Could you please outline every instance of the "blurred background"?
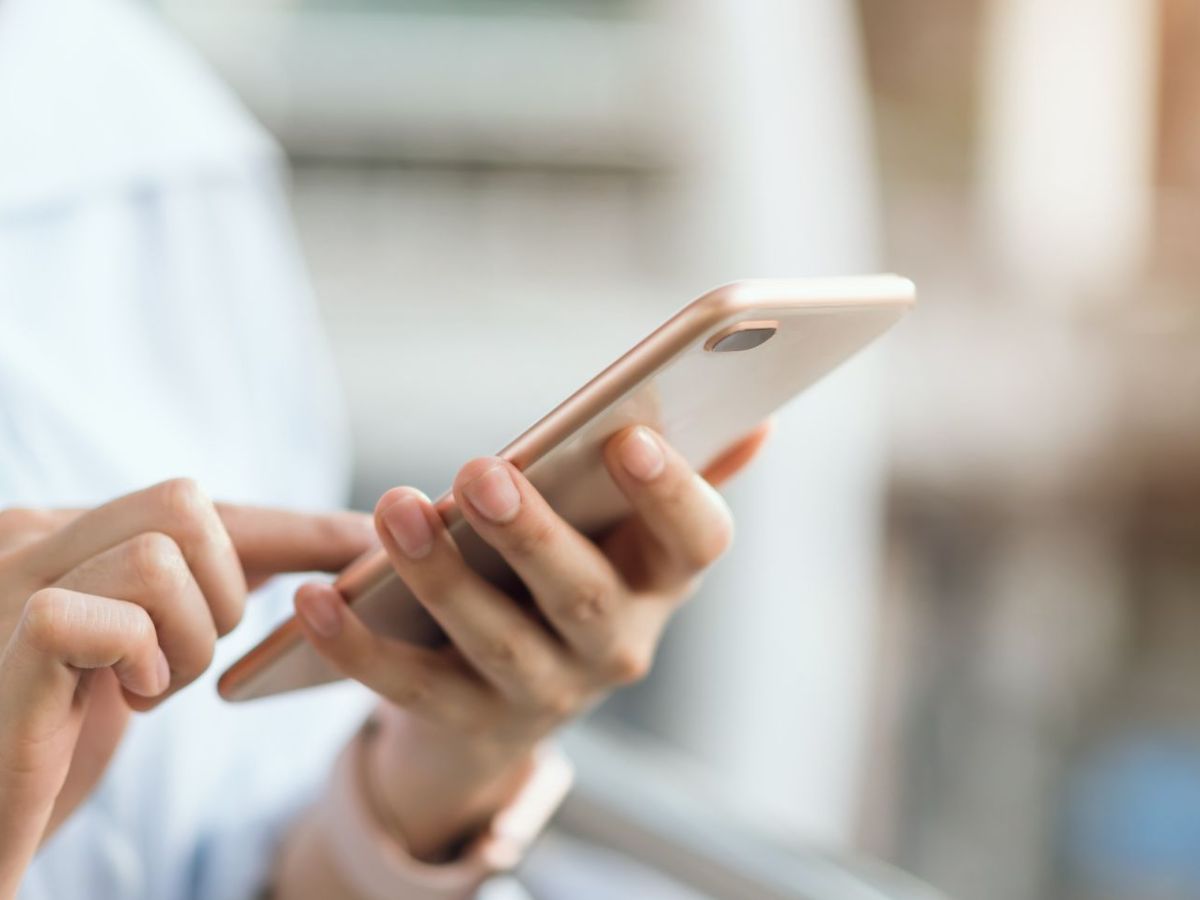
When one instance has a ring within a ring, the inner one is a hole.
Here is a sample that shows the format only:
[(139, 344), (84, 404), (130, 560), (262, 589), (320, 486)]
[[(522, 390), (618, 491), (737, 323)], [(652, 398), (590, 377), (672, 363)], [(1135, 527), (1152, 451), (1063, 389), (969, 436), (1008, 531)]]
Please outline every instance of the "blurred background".
[(889, 338), (789, 407), (765, 460), (730, 489), (740, 540), (674, 628), (652, 678), (599, 711), (593, 726), (627, 732), (698, 772), (735, 814), (783, 842), (877, 855), (966, 900), (1200, 897), (1200, 114), (1200, 6), (1186, 0), (278, 0), (162, 0), (159, 4), (278, 137), (294, 163), (294, 211), (349, 402), (357, 449), (356, 503), (368, 508), (384, 487), (405, 481), (439, 494), (466, 457), (494, 451), (681, 304), (712, 285), (740, 277), (899, 271), (918, 282), (920, 308)]

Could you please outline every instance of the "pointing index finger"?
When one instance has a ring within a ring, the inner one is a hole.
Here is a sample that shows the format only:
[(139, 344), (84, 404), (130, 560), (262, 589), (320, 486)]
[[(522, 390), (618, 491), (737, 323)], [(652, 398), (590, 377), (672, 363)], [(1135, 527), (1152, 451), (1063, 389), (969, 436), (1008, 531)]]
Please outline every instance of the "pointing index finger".
[(253, 584), (277, 573), (311, 571), (337, 571), (379, 544), (372, 518), (365, 514), (347, 511), (323, 513), (306, 513), (278, 509), (218, 503), (218, 512), (230, 536), (249, 581)]

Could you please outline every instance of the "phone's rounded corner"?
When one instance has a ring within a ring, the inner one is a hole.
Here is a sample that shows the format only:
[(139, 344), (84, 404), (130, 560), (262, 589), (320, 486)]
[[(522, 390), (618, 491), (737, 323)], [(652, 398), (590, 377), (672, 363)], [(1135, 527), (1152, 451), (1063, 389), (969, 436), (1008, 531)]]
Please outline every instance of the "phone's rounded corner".
[(893, 273), (889, 273), (879, 277), (887, 280), (891, 286), (891, 295), (894, 301), (906, 311), (911, 311), (917, 304), (917, 286), (913, 280), (905, 276)]
[(696, 299), (693, 306), (701, 312), (709, 324), (719, 322), (742, 311), (751, 305), (752, 284), (748, 281), (741, 280), (728, 282), (710, 290)]
[(697, 299), (694, 305), (703, 312), (706, 323), (710, 326), (751, 310), (794, 306), (798, 303), (805, 306), (825, 308), (845, 304), (859, 304), (865, 301), (895, 307), (907, 312), (915, 306), (917, 290), (913, 281), (902, 275), (883, 273), (847, 277), (746, 279), (729, 282), (711, 290)]
[[(348, 602), (361, 595), (393, 572), (386, 550), (378, 546), (365, 552), (343, 569), (334, 582), (334, 586)], [(440, 505), (445, 496), (436, 502)]]
[(224, 671), (217, 681), (216, 688), (218, 696), (224, 701), (232, 703), (240, 702), (243, 698), (240, 689), (242, 682), (237, 671), (238, 667), (236, 663)]

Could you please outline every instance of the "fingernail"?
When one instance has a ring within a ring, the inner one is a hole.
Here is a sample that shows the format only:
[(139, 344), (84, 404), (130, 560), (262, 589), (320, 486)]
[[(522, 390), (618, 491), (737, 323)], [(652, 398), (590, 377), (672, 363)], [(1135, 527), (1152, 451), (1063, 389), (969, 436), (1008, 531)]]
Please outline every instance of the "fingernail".
[(516, 485), (505, 464), (497, 464), (463, 486), (463, 491), (471, 505), (484, 517), (497, 524), (504, 524), (513, 520), (519, 511), (521, 499)]
[(618, 448), (618, 456), (621, 463), (628, 473), (640, 481), (650, 481), (662, 473), (666, 464), (665, 456), (658, 440), (645, 427), (637, 426), (622, 441)]
[(383, 510), (382, 515), (384, 523), (393, 539), (404, 554), (411, 559), (421, 559), (431, 552), (433, 544), (433, 534), (420, 499), (414, 494), (404, 494)]
[(158, 655), (156, 667), (157, 689), (155, 692), (155, 696), (164, 692), (169, 688), (171, 677), (169, 663), (161, 647), (158, 650)]
[(335, 638), (340, 632), (342, 625), (341, 619), (342, 613), (339, 600), (326, 591), (311, 591), (299, 595), (297, 599), (297, 610), (313, 630), (320, 636), (327, 639)]

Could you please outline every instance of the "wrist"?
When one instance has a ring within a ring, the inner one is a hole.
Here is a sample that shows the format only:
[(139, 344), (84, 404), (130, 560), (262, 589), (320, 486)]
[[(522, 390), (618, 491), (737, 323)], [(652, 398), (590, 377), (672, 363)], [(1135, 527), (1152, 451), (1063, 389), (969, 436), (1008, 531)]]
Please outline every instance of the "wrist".
[(366, 778), (366, 752), (378, 734), (378, 725), (374, 734), (366, 728), (340, 754), (324, 794), (291, 834), (282, 851), (274, 894), (289, 900), (323, 900), (328, 897), (354, 897), (363, 900), (389, 900), (398, 896), (437, 900), (464, 900), (475, 895), (480, 884), (490, 875), (516, 867), (560, 803), (571, 783), (571, 764), (552, 747), (538, 747), (535, 765), (510, 801), (489, 820), (474, 839), (449, 863), (432, 865), (415, 858), (408, 843), (383, 830), (372, 810), (371, 787)]
[(424, 770), (446, 768), (468, 776), (484, 776), (507, 768), (529, 757), (543, 738), (533, 735), (500, 735), (490, 732), (469, 733), (453, 730), (411, 714), (392, 704), (383, 701), (377, 708), (373, 717), (379, 725), (379, 745), (383, 750), (416, 761)]
[(500, 740), (448, 732), (414, 717), (388, 704), (382, 704), (375, 714), (364, 761), (374, 812), (380, 823), (418, 859), (442, 862), (474, 835), (516, 794), (534, 766), (536, 743)]

